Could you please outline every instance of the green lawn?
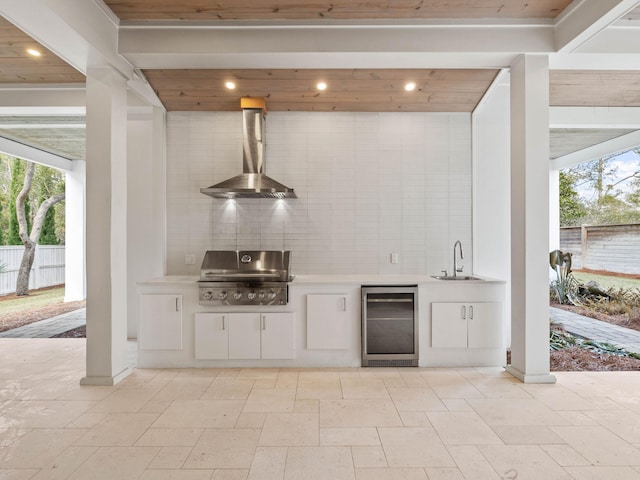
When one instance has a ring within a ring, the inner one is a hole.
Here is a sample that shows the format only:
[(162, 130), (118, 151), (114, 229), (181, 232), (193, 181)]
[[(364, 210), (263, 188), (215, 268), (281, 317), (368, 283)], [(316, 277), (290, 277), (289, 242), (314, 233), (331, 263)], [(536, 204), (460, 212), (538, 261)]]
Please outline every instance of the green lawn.
[(27, 296), (5, 300), (0, 297), (0, 315), (17, 313), (36, 309), (40, 307), (57, 303), (63, 303), (65, 287), (59, 287), (50, 289), (37, 291), (33, 291)]
[(608, 276), (582, 272), (573, 272), (574, 277), (580, 282), (585, 283), (591, 280), (595, 281), (606, 289), (611, 288), (620, 288), (627, 289), (636, 288), (640, 289), (640, 280), (622, 277)]

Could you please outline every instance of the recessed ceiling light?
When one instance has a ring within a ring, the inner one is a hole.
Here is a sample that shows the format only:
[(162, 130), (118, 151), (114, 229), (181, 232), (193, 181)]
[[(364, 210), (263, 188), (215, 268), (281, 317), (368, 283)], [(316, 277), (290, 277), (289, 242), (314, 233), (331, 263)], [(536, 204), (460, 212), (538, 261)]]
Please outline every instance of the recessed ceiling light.
[(328, 85), (324, 82), (319, 82), (316, 84), (316, 88), (321, 91), (322, 91), (326, 90), (327, 86)]
[(41, 53), (37, 50), (30, 48), (26, 50), (28, 54), (29, 54), (36, 57), (40, 57), (41, 55)]
[(225, 83), (225, 87), (230, 90), (232, 90), (236, 88), (236, 84), (232, 81), (228, 81)]
[(404, 87), (405, 91), (410, 92), (416, 89), (416, 83), (414, 82), (407, 82)]

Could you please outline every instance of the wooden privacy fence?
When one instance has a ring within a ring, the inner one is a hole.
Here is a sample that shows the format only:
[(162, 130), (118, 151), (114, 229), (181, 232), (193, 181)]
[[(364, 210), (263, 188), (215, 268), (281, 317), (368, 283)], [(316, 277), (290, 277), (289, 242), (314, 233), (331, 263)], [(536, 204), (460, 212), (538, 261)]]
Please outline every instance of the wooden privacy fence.
[[(55, 285), (64, 284), (65, 280), (65, 247), (61, 246), (37, 245), (34, 262), (30, 276), (29, 288), (32, 289)], [(15, 292), (17, 277), (24, 250), (24, 246), (0, 246), (0, 263), (5, 264), (6, 268), (4, 272), (0, 274), (0, 295), (11, 293)]]
[(560, 232), (560, 251), (573, 253), (572, 261), (573, 269), (581, 269), (598, 270), (619, 273), (640, 275), (640, 224), (628, 224), (624, 225), (587, 226), (575, 227), (561, 227)]

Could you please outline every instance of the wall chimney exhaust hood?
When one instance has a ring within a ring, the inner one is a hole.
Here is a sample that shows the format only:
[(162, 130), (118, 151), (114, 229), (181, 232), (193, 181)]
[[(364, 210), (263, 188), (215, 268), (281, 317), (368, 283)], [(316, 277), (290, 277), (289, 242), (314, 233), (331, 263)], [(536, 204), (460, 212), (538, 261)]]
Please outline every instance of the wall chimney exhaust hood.
[(228, 199), (241, 198), (297, 198), (294, 190), (265, 175), (264, 151), (265, 147), (264, 139), (265, 129), (264, 125), (265, 103), (263, 98), (241, 98), (241, 105), (243, 116), (243, 173), (206, 188), (201, 188), (200, 192), (215, 198), (224, 198)]

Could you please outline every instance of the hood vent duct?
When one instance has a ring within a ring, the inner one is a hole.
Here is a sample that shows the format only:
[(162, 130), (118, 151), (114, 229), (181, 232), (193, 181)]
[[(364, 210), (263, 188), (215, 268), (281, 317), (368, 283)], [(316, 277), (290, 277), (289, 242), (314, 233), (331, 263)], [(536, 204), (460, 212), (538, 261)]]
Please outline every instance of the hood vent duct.
[(280, 183), (264, 174), (265, 165), (264, 158), (265, 143), (264, 110), (264, 99), (243, 98), (241, 102), (243, 113), (243, 173), (206, 188), (200, 188), (201, 193), (217, 198), (233, 199), (238, 198), (297, 198), (294, 190)]

